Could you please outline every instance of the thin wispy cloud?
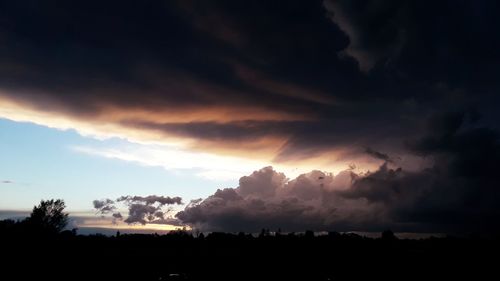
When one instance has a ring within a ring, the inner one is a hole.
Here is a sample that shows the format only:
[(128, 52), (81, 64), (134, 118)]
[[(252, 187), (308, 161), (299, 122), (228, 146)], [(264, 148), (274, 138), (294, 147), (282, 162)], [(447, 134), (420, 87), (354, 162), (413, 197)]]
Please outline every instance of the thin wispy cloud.
[(161, 167), (169, 171), (186, 171), (199, 170), (197, 176), (216, 181), (225, 181), (237, 178), (255, 169), (263, 164), (254, 161), (232, 157), (228, 157), (205, 153), (197, 153), (188, 151), (173, 147), (153, 145), (130, 144), (119, 147), (100, 147), (76, 146), (71, 148), (78, 152), (90, 155), (131, 162), (146, 166)]
[[(106, 158), (120, 160), (135, 163), (146, 166), (159, 167), (169, 171), (188, 172), (196, 171), (194, 175), (208, 180), (219, 181), (225, 181), (234, 180), (259, 168), (265, 166), (268, 162), (239, 157), (233, 157), (222, 155), (192, 151), (173, 146), (146, 144), (128, 143), (128, 144), (108, 146), (74, 146), (70, 148), (77, 152)], [(291, 175), (297, 175), (305, 171), (309, 168), (306, 164), (304, 167), (288, 167), (277, 165), (285, 170)]]

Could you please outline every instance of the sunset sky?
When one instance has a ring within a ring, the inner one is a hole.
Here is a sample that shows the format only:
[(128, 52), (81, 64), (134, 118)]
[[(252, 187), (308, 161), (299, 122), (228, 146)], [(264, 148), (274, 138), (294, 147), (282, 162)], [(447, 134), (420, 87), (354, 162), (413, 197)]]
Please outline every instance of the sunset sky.
[(353, 0), (293, 1), (87, 1), (20, 0), (0, 2), (0, 219), (24, 217), (41, 199), (63, 198), (72, 217), (71, 227), (89, 230), (160, 231), (183, 227), (209, 231), (257, 231), (263, 227), (291, 231), (310, 229), (318, 231), (380, 231), (388, 228), (401, 232), (422, 232), (426, 233), (500, 231), (500, 193), (496, 173), (500, 158), (499, 125), (500, 5), (495, 1), (363, 1)]

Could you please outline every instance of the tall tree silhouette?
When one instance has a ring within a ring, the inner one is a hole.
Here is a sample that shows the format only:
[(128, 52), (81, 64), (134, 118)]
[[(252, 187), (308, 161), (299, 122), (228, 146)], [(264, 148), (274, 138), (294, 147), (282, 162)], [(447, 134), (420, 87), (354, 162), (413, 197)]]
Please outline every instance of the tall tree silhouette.
[(29, 218), (27, 218), (27, 223), (32, 227), (37, 230), (53, 233), (58, 233), (62, 231), (66, 226), (68, 222), (68, 214), (64, 213), (65, 205), (64, 201), (60, 199), (55, 200), (42, 200), (38, 206), (34, 206), (33, 210)]

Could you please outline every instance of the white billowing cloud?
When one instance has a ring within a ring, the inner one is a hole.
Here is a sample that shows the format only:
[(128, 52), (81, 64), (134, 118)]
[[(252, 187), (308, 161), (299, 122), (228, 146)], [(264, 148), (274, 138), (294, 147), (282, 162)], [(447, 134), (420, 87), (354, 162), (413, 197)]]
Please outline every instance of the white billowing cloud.
[(243, 197), (262, 198), (267, 198), (272, 197), (276, 195), (277, 191), (284, 187), (288, 180), (284, 174), (275, 172), (271, 167), (267, 167), (253, 172), (251, 175), (242, 177), (239, 181), (238, 194)]
[(301, 175), (291, 180), (286, 177), (284, 173), (277, 172), (271, 167), (265, 167), (239, 179), (239, 187), (220, 189), (206, 199), (191, 202), (184, 210), (177, 213), (176, 218), (192, 227), (207, 231), (242, 231), (255, 232), (262, 228), (281, 228), (287, 231), (302, 231), (306, 229), (322, 230), (334, 228), (351, 230), (358, 225), (368, 223), (372, 221), (380, 222), (377, 208), (368, 204), (365, 200), (357, 198), (345, 198), (338, 193), (350, 188), (357, 175), (347, 170), (336, 175), (316, 170)]

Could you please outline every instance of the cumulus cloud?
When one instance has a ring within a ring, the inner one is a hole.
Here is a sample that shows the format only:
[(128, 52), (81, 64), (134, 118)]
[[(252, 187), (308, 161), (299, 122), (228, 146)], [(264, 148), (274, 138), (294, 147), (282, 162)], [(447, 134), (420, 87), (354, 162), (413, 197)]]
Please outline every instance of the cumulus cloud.
[(465, 128), (460, 125), (454, 129), (448, 126), (443, 127), (441, 133), (431, 130), (431, 134), (418, 140), (413, 144), (413, 148), (416, 152), (433, 158), (433, 166), (418, 172), (407, 172), (401, 169), (389, 169), (386, 163), (377, 171), (355, 181), (351, 188), (341, 193), (344, 197), (352, 199), (364, 199), (371, 204), (383, 206), (387, 216), (391, 221), (409, 224), (410, 228), (424, 231), (491, 232), (499, 231), (500, 210), (499, 206), (500, 198), (496, 183), (498, 179), (495, 174), (496, 164), (500, 159), (500, 146), (497, 132), (484, 128)]
[(116, 207), (114, 205), (115, 202), (113, 200), (109, 199), (103, 199), (101, 200), (94, 200), (93, 202), (94, 210), (95, 208), (97, 212), (101, 214), (106, 214), (115, 210), (116, 210)]
[(134, 204), (139, 203), (143, 203), (147, 205), (152, 205), (156, 203), (161, 206), (166, 205), (178, 204), (182, 204), (182, 198), (178, 197), (169, 197), (161, 196), (151, 195), (146, 197), (138, 196), (123, 196), (118, 198), (117, 201), (120, 202), (125, 201), (125, 202)]
[(418, 170), (406, 170), (397, 166), (389, 155), (370, 149), (365, 152), (384, 162), (374, 171), (360, 172), (351, 167), (335, 174), (317, 170), (302, 174), (292, 179), (270, 167), (265, 167), (241, 178), (237, 187), (219, 189), (207, 198), (191, 200), (184, 208), (173, 216), (169, 214), (171, 210), (162, 207), (182, 203), (181, 197), (149, 196), (122, 196), (115, 201), (107, 199), (94, 201), (94, 207), (102, 214), (115, 212), (114, 202), (124, 203), (128, 209), (128, 216), (124, 221), (128, 223), (164, 223), (174, 225), (187, 225), (203, 231), (239, 231), (256, 232), (263, 228), (280, 229), (287, 231), (302, 231), (308, 229), (320, 231), (328, 230), (345, 231), (380, 231), (388, 228), (404, 232), (500, 232), (500, 210), (499, 206), (500, 196), (497, 187), (496, 166), (500, 159), (500, 141), (497, 131), (478, 125), (475, 115), (467, 111), (457, 111), (437, 114), (431, 117), (426, 126), (424, 135), (407, 141), (408, 150), (419, 157), (430, 158), (430, 164)]
[(313, 171), (289, 181), (284, 174), (275, 171), (272, 167), (266, 167), (247, 176), (241, 178), (237, 188), (218, 189), (214, 194), (202, 201), (193, 202), (175, 216), (183, 222), (203, 230), (246, 231), (257, 231), (262, 227), (280, 228), (292, 231), (297, 231), (312, 228), (318, 230), (327, 228), (332, 226), (334, 221), (345, 226), (361, 222), (353, 219), (348, 222), (343, 210), (338, 209), (343, 206), (351, 209), (354, 215), (357, 209), (358, 214), (364, 213), (364, 206), (335, 195), (336, 190), (342, 190), (350, 186), (353, 176), (350, 172), (343, 172), (336, 176), (319, 171)]
[(117, 199), (117, 202), (125, 202), (126, 205), (128, 205), (128, 217), (123, 221), (130, 224), (137, 223), (144, 225), (147, 223), (161, 223), (170, 222), (173, 220), (165, 220), (165, 215), (171, 210), (164, 210), (163, 207), (167, 205), (182, 204), (182, 199), (179, 197), (167, 197), (161, 196), (151, 195), (146, 197), (138, 196), (123, 196)]
[(112, 216), (113, 218), (118, 220), (122, 220), (123, 218), (121, 214), (122, 213), (116, 212), (118, 213), (113, 213)]
[[(92, 201), (95, 208), (99, 214), (104, 215), (112, 213), (113, 222), (116, 220), (124, 220), (125, 223), (131, 224), (138, 223), (144, 225), (148, 223), (161, 224), (167, 224), (178, 225), (177, 220), (167, 215), (172, 209), (164, 209), (165, 206), (177, 204), (182, 205), (182, 198), (176, 197), (149, 195), (151, 196), (122, 196), (116, 199), (115, 201), (110, 199), (96, 200)], [(124, 219), (120, 212), (114, 212), (117, 210), (116, 203), (123, 203), (128, 209), (128, 216)]]
[(117, 207), (115, 205), (115, 201), (114, 201), (110, 199), (104, 199), (100, 200), (94, 200), (93, 202), (93, 206), (96, 211), (96, 214), (100, 214), (103, 218), (106, 215), (111, 214), (112, 222), (114, 224), (116, 224), (118, 220), (119, 221), (123, 220), (121, 213), (117, 211)]
[[(374, 172), (356, 173), (351, 170), (346, 170), (336, 175), (319, 171), (313, 171), (290, 180), (269, 166), (240, 179), (239, 187), (220, 189), (204, 200), (193, 202), (175, 216), (183, 222), (203, 230), (256, 231), (261, 228), (280, 228), (291, 231), (308, 229), (319, 230), (378, 230), (389, 228), (399, 231), (422, 232), (493, 232), (500, 231), (500, 193), (497, 189), (496, 165), (500, 160), (500, 143), (497, 132), (483, 127), (476, 127), (467, 123), (466, 112), (453, 112), (435, 115), (429, 123), (426, 135), (408, 143), (414, 153), (434, 158), (431, 166), (417, 171), (406, 171), (386, 161)], [(388, 161), (387, 155), (371, 151), (374, 156)]]

